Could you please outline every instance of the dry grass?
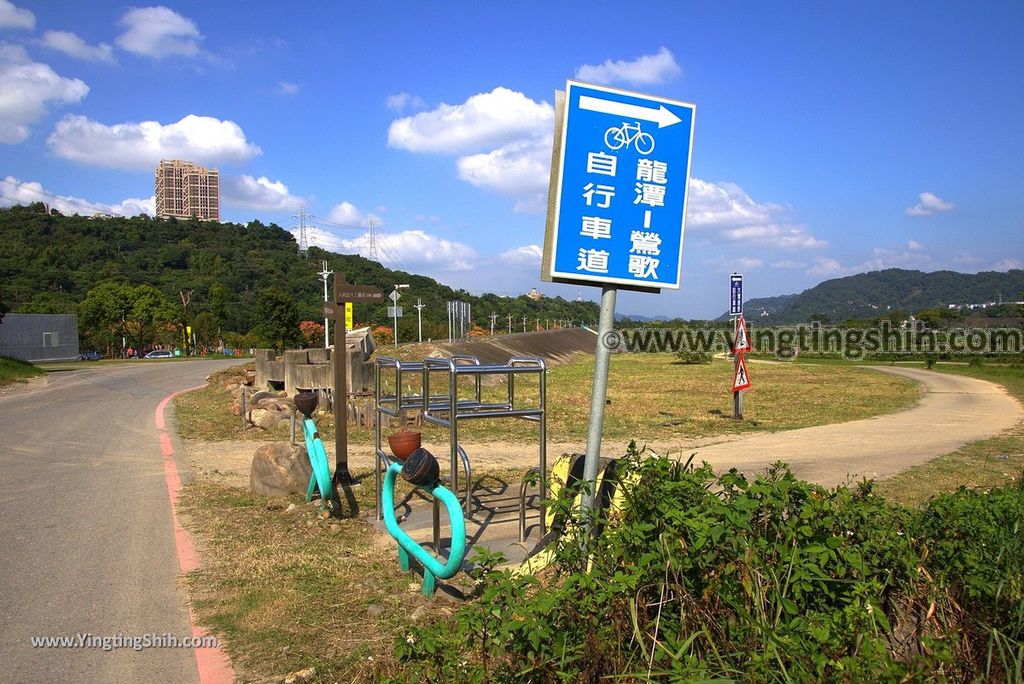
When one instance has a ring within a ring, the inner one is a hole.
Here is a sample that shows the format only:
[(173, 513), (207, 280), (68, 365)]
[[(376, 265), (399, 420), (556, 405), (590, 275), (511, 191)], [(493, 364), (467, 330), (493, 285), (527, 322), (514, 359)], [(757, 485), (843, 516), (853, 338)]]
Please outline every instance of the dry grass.
[[(240, 682), (264, 681), (309, 667), (316, 667), (317, 681), (377, 681), (388, 672), (393, 642), (412, 621), (452, 610), (444, 601), (425, 599), (419, 592), (419, 576), (400, 573), (394, 541), (359, 519), (320, 519), (316, 508), (299, 499), (267, 499), (218, 483), (210, 477), (198, 477), (184, 488), (181, 501), (188, 525), (197, 536), (203, 557), (202, 567), (188, 575), (187, 582), (199, 620), (223, 638)], [(288, 503), (297, 503), (297, 508), (288, 512)]]
[[(679, 365), (672, 354), (621, 354), (612, 358), (604, 433), (605, 440), (636, 440), (647, 443), (668, 443), (682, 439), (758, 431), (776, 431), (859, 419), (907, 408), (919, 397), (918, 388), (912, 381), (851, 366), (822, 366), (778, 363), (752, 363), (749, 367), (754, 386), (745, 393), (745, 421), (732, 421), (732, 362), (717, 359), (709, 365)], [(594, 359), (593, 355), (583, 355), (574, 363), (553, 368), (547, 373), (548, 437), (550, 441), (577, 441), (586, 437)], [(270, 436), (258, 429), (241, 430), (239, 417), (230, 415), (230, 398), (220, 391), (208, 389), (179, 397), (175, 402), (182, 438), (203, 440), (244, 439), (264, 440)], [(466, 421), (460, 426), (460, 436), (467, 441), (507, 441), (536, 439), (536, 424), (520, 420), (497, 419)], [(516, 385), (517, 403), (526, 404), (538, 401), (538, 379), (525, 375)], [(371, 444), (373, 437), (371, 429), (350, 427), (349, 442)], [(422, 427), (425, 440), (445, 439), (445, 430), (429, 425)], [(504, 400), (507, 389), (502, 385), (483, 388), (485, 397)], [(324, 440), (334, 438), (331, 418), (318, 421)], [(419, 391), (419, 383), (414, 377), (407, 391)], [(462, 395), (469, 397), (473, 386), (466, 382)], [(287, 435), (287, 426), (278, 426), (279, 435)]]

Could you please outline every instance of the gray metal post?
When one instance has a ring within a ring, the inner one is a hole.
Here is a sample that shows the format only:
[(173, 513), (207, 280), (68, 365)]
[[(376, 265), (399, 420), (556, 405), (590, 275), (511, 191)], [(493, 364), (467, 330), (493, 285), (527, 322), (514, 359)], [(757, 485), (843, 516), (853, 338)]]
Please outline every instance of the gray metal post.
[(594, 508), (594, 496), (599, 465), (611, 350), (607, 343), (614, 326), (614, 317), (617, 289), (612, 286), (603, 286), (598, 331), (591, 405), (583, 478), (589, 485), (590, 491), (584, 495), (583, 508), (585, 514)]
[[(743, 416), (743, 391), (733, 391), (733, 418), (736, 420), (742, 420)], [(733, 350), (734, 364), (734, 373), (732, 377), (734, 380), (740, 364), (740, 354)], [(734, 317), (734, 333), (733, 338), (735, 347), (737, 334), (739, 329), (739, 317)]]

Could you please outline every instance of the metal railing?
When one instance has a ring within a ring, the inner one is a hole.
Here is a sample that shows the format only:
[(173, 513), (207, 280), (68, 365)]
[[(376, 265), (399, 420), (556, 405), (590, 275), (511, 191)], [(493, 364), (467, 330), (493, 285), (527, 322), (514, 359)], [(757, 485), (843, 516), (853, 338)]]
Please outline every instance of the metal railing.
[[(466, 355), (455, 355), (449, 358), (428, 357), (421, 362), (407, 362), (388, 357), (378, 357), (375, 389), (377, 418), (375, 429), (375, 482), (377, 501), (377, 519), (381, 520), (381, 476), (393, 461), (382, 448), (382, 424), (385, 416), (398, 417), (408, 410), (420, 410), (424, 422), (447, 428), (449, 435), (449, 482), (451, 491), (459, 495), (459, 465), (461, 461), (466, 479), (462, 498), (465, 515), (472, 517), (472, 483), (470, 459), (459, 443), (459, 421), (474, 419), (517, 418), (538, 422), (539, 469), (540, 473), (539, 496), (541, 503), (540, 527), (542, 536), (546, 531), (543, 502), (546, 497), (547, 456), (546, 451), (546, 364), (543, 358), (530, 356), (511, 358), (507, 364), (481, 364), (477, 357)], [(535, 406), (516, 406), (516, 378), (523, 375), (537, 375), (539, 379), (539, 400)], [(507, 386), (506, 401), (484, 401), (482, 390), (483, 378), (494, 375), (505, 376)], [(419, 393), (403, 393), (403, 375), (407, 373), (421, 373), (422, 380)], [(431, 394), (432, 377), (442, 373), (447, 374), (446, 393)], [(394, 371), (394, 393), (382, 392), (382, 375), (388, 371)], [(473, 378), (471, 396), (460, 397), (460, 378)]]

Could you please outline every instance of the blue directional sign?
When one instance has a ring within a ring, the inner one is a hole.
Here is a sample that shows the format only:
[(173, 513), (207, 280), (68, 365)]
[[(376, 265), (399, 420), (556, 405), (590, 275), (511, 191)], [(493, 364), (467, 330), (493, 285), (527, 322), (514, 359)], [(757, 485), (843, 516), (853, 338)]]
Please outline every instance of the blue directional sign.
[(675, 289), (680, 287), (683, 236), (695, 110), (693, 104), (571, 81), (567, 82), (554, 210), (549, 222), (551, 229), (548, 276), (553, 279)]
[(743, 278), (742, 274), (733, 273), (730, 277), (730, 315), (736, 316), (743, 314), (743, 300), (742, 289)]

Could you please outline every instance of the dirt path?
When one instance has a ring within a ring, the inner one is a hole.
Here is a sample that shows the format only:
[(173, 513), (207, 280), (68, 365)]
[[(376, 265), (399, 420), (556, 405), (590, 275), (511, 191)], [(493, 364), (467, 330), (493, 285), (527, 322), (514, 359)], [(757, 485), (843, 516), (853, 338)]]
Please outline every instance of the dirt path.
[[(725, 436), (647, 445), (658, 452), (686, 457), (695, 452), (697, 462), (707, 460), (719, 471), (735, 467), (747, 472), (757, 471), (778, 460), (788, 462), (799, 477), (831, 486), (864, 476), (881, 479), (956, 449), (968, 443), (993, 436), (1024, 420), (1024, 408), (1000, 387), (987, 381), (924, 370), (893, 367), (870, 367), (875, 370), (913, 379), (922, 385), (922, 399), (909, 409), (868, 419), (773, 433)], [(246, 486), (252, 457), (259, 442), (185, 442), (186, 457), (194, 470), (217, 474), (230, 484)], [(479, 443), (463, 443), (475, 471), (530, 468), (538, 463), (537, 446), (503, 442)], [(372, 468), (372, 446), (350, 446), (349, 465), (354, 473)], [(575, 442), (548, 442), (549, 463), (561, 454), (585, 451), (585, 441)], [(608, 456), (624, 454), (628, 442), (604, 443), (603, 452)], [(424, 443), (445, 464), (448, 444)], [(332, 457), (333, 444), (326, 445)]]
[(885, 372), (915, 380), (922, 385), (922, 397), (914, 406), (896, 413), (855, 421), (739, 438), (696, 449), (697, 459), (709, 461), (717, 470), (735, 467), (748, 472), (759, 470), (778, 460), (788, 462), (799, 477), (830, 486), (865, 477), (882, 479), (939, 456), (955, 451), (967, 443), (992, 437), (1024, 420), (1024, 408), (1000, 386), (981, 380), (920, 369), (893, 367), (869, 367), (876, 371)]

